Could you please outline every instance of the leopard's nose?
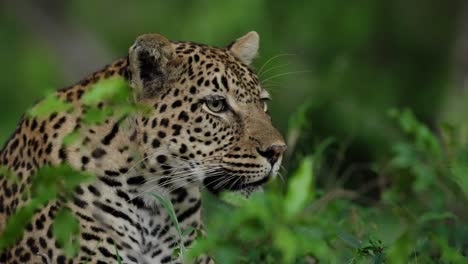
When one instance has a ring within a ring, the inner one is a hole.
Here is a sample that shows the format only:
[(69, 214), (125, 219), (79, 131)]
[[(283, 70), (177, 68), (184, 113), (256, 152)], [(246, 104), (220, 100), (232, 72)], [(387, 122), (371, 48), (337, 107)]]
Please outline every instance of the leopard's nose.
[(276, 145), (272, 145), (265, 150), (263, 152), (261, 149), (257, 148), (258, 153), (262, 156), (265, 157), (272, 166), (276, 163), (281, 156), (284, 151), (286, 150), (287, 146), (283, 144), (282, 145), (278, 145), (274, 144)]

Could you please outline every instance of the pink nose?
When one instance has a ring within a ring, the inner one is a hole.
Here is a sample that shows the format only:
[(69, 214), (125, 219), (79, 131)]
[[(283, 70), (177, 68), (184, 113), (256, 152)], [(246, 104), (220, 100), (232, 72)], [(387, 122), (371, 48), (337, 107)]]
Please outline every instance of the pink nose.
[(282, 144), (284, 145), (272, 145), (269, 147), (264, 151), (261, 150), (257, 148), (258, 153), (262, 156), (266, 158), (271, 165), (274, 165), (278, 160), (286, 149), (287, 148), (286, 145)]

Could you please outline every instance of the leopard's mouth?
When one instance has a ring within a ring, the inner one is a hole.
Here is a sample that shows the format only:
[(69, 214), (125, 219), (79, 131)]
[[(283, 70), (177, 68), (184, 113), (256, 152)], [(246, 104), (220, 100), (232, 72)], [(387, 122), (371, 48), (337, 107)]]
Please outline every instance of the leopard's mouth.
[(203, 181), (204, 186), (211, 192), (216, 194), (225, 191), (247, 191), (252, 192), (249, 190), (254, 190), (259, 188), (266, 183), (272, 178), (271, 173), (264, 175), (261, 179), (251, 182), (245, 182), (245, 177), (241, 175), (234, 177), (224, 170), (222, 169), (207, 176)]

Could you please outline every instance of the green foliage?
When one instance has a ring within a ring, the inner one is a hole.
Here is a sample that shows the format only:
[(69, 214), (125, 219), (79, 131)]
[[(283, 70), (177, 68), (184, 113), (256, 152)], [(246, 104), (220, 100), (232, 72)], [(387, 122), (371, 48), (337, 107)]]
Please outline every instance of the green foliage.
[(32, 177), (31, 192), (33, 197), (39, 197), (43, 201), (49, 201), (63, 195), (67, 196), (73, 193), (74, 189), (82, 183), (86, 182), (90, 182), (96, 178), (93, 175), (75, 170), (68, 165), (64, 164), (56, 166), (46, 166), (42, 167), (37, 171), (36, 175)]
[(16, 174), (13, 173), (8, 167), (4, 166), (0, 166), (0, 175), (4, 177), (10, 181), (16, 183), (20, 180), (19, 179)]
[[(39, 169), (36, 174), (32, 177), (31, 188), (26, 190), (22, 195), (29, 198), (28, 202), (24, 205), (18, 208), (16, 212), (7, 219), (5, 230), (0, 237), (0, 251), (13, 244), (22, 234), (27, 224), (30, 223), (35, 211), (55, 202), (58, 197), (68, 197), (79, 184), (93, 180), (94, 176), (77, 171), (66, 165), (63, 164), (55, 167), (49, 166), (45, 166)], [(66, 211), (61, 211), (56, 231), (59, 236), (58, 239), (65, 247), (66, 254), (76, 254), (77, 239), (71, 238), (77, 235), (76, 222)]]
[(283, 194), (271, 191), (264, 193), (256, 193), (246, 202), (241, 203), (241, 207), (233, 208), (227, 204), (225, 208), (219, 208), (207, 224), (208, 236), (200, 240), (190, 249), (188, 256), (193, 258), (203, 252), (215, 258), (223, 263), (277, 263), (280, 258), (282, 263), (294, 263), (299, 256), (315, 255), (330, 259), (334, 258), (326, 244), (329, 234), (323, 227), (327, 224), (305, 207), (314, 199), (312, 184), (313, 180), (313, 157), (307, 157), (303, 161), (291, 180), (287, 193)]
[[(20, 238), (25, 227), (32, 219), (34, 212), (44, 207), (55, 203), (58, 198), (68, 199), (76, 187), (83, 183), (92, 181), (95, 177), (89, 174), (77, 171), (65, 164), (55, 166), (44, 166), (38, 169), (35, 175), (31, 176), (31, 187), (21, 195), (28, 197), (28, 202), (8, 218), (5, 229), (0, 238), (0, 250), (3, 250)], [(139, 109), (130, 102), (131, 91), (126, 82), (121, 78), (111, 78), (96, 83), (83, 97), (83, 104), (89, 108), (84, 118), (85, 123), (90, 125), (102, 123), (108, 117), (121, 118)], [(53, 233), (67, 256), (72, 257), (78, 253), (79, 247), (79, 226), (78, 221), (68, 209), (62, 207), (55, 217), (53, 228)], [(55, 94), (51, 94), (29, 111), (30, 115), (36, 117), (45, 117), (54, 112), (64, 112), (72, 110), (72, 106), (59, 98)], [(67, 145), (72, 144), (80, 137), (76, 130), (64, 137), (63, 144)], [(11, 179), (17, 179), (6, 169), (2, 167), (2, 174)], [(99, 109), (99, 101), (108, 104), (105, 109)]]
[(287, 194), (285, 198), (284, 209), (286, 216), (291, 218), (296, 216), (304, 207), (309, 201), (309, 199), (314, 197), (314, 190), (312, 189), (313, 175), (313, 159), (310, 157), (304, 159), (298, 169), (292, 177), (292, 178), (289, 182), (288, 190)]
[(175, 249), (173, 253), (174, 257), (179, 257), (179, 256), (183, 258), (186, 251), (186, 249), (183, 242), (184, 237), (190, 234), (191, 233), (196, 231), (195, 229), (190, 227), (186, 229), (182, 230), (178, 222), (177, 217), (175, 211), (171, 202), (162, 196), (157, 194), (152, 193), (148, 193), (152, 196), (164, 207), (170, 218), (178, 234), (179, 248)]
[(460, 147), (455, 151), (453, 159), (451, 159), (449, 164), (452, 175), (452, 179), (461, 189), (466, 197), (468, 197), (468, 177), (465, 175), (468, 175), (468, 144)]
[(68, 209), (61, 209), (55, 217), (54, 222), (52, 227), (52, 231), (57, 241), (62, 248), (66, 256), (71, 257), (76, 256), (79, 250), (80, 246), (80, 227), (78, 221), (72, 212)]
[(37, 199), (32, 200), (26, 205), (18, 209), (13, 215), (8, 218), (3, 232), (0, 237), (0, 252), (1, 252), (14, 243), (17, 239), (21, 237), (23, 231), (26, 226), (30, 221), (33, 215), (36, 210), (41, 208), (44, 205)]
[(416, 177), (412, 185), (415, 191), (422, 191), (427, 190), (432, 187), (436, 180), (438, 167), (443, 162), (441, 148), (437, 139), (427, 127), (416, 119), (410, 110), (399, 111), (394, 109), (389, 112), (391, 117), (397, 120), (402, 130), (410, 137), (410, 141), (399, 142), (393, 145), (393, 149), (394, 157), (391, 163), (397, 168), (410, 170), (412, 174)]
[(117, 103), (128, 102), (131, 92), (126, 81), (122, 78), (118, 77), (112, 77), (114, 78), (105, 79), (100, 81), (93, 85), (90, 89), (82, 98), (82, 102), (86, 105), (96, 105), (102, 102), (110, 102)]
[(355, 257), (349, 262), (354, 264), (361, 263), (367, 259), (372, 261), (369, 263), (377, 264), (381, 264), (385, 262), (384, 248), (381, 241), (375, 241), (371, 239), (366, 243), (363, 243), (359, 242), (357, 248), (355, 244), (356, 252)]
[(71, 110), (72, 109), (72, 105), (61, 100), (55, 93), (51, 93), (42, 101), (32, 108), (28, 112), (30, 116), (37, 117), (44, 117), (49, 115), (53, 113), (54, 112), (66, 112)]
[(122, 259), (120, 255), (116, 244), (115, 246), (115, 250), (117, 258), (117, 262), (118, 264), (122, 264)]
[[(83, 120), (87, 125), (99, 124), (103, 123), (107, 118), (112, 117), (118, 120), (137, 110), (137, 108), (131, 101), (131, 96), (132, 94), (131, 89), (123, 78), (119, 77), (112, 77), (114, 78), (105, 79), (100, 81), (95, 84), (83, 95), (82, 102), (87, 108)], [(100, 107), (98, 103), (102, 103), (105, 105)]]
[(222, 192), (220, 195), (220, 199), (225, 202), (233, 206), (239, 207), (240, 206), (244, 205), (244, 204), (249, 202), (249, 199), (245, 196), (239, 193), (235, 192)]
[[(234, 195), (222, 195), (235, 202), (211, 204), (207, 211), (214, 211), (207, 219), (207, 237), (201, 239), (188, 251), (188, 257), (192, 259), (203, 253), (213, 256), (220, 263), (311, 263), (312, 259), (327, 263), (464, 263), (468, 261), (466, 249), (468, 231), (465, 216), (459, 210), (466, 207), (467, 202), (461, 182), (454, 180), (460, 178), (452, 175), (448, 165), (456, 163), (459, 169), (463, 159), (457, 154), (453, 160), (446, 153), (450, 151), (442, 148), (445, 144), (436, 136), (408, 110), (392, 110), (389, 115), (402, 127), (403, 137), (393, 145), (393, 154), (385, 170), (395, 181), (384, 190), (383, 199), (374, 206), (361, 206), (352, 201), (360, 194), (335, 185), (330, 191), (316, 185), (315, 173), (324, 161), (321, 157), (333, 140), (328, 139), (318, 146), (314, 155), (303, 158), (287, 182), (286, 194), (276, 188), (267, 188), (267, 192), (254, 194), (248, 201), (240, 200)], [(458, 145), (456, 150), (449, 150), (456, 153), (466, 148)]]
[(173, 223), (181, 239), (182, 232), (178, 222), (177, 217), (171, 202), (163, 197), (159, 195), (151, 193), (151, 197), (152, 196), (161, 204), (162, 204), (166, 211), (169, 215), (171, 220)]
[[(56, 206), (60, 209), (55, 217), (52, 230), (55, 237), (67, 256), (72, 258), (79, 252), (79, 234), (80, 230), (78, 221), (67, 207), (62, 207), (62, 203), (57, 202), (59, 198), (66, 200), (70, 198), (76, 187), (85, 182), (89, 182), (95, 179), (93, 175), (75, 170), (68, 165), (62, 164), (57, 166), (44, 166), (38, 169), (35, 175), (31, 176), (32, 181), (29, 189), (20, 195), (27, 197), (27, 203), (17, 209), (15, 213), (8, 218), (4, 232), (0, 235), (0, 251), (10, 246), (21, 236), (24, 229), (30, 222), (35, 212), (47, 206)], [(130, 101), (131, 91), (125, 80), (121, 78), (111, 78), (96, 83), (88, 92), (84, 94), (82, 99), (87, 111), (83, 120), (87, 125), (100, 124), (110, 117), (120, 119), (136, 111), (148, 110), (134, 104)], [(41, 118), (56, 112), (68, 112), (73, 110), (72, 105), (63, 101), (55, 93), (48, 96), (28, 112), (30, 116)], [(76, 130), (65, 136), (62, 143), (66, 145), (74, 144), (80, 135)], [(14, 183), (18, 178), (6, 168), (1, 167), (1, 173)], [(105, 106), (99, 106), (99, 102), (105, 102)]]

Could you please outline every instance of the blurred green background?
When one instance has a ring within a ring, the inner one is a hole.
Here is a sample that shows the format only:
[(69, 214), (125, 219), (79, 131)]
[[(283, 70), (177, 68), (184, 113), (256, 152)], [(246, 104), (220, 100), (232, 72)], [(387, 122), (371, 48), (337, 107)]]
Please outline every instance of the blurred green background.
[[(346, 231), (363, 240), (375, 231), (386, 245), (392, 245), (393, 258), (401, 261), (414, 250), (413, 259), (417, 248), (428, 258), (446, 257), (447, 263), (465, 263), (457, 252), (468, 253), (467, 207), (468, 187), (468, 149), (466, 144), (468, 140), (466, 82), (468, 75), (468, 2), (461, 0), (399, 0), (387, 1), (365, 0), (325, 0), (291, 1), (270, 0), (130, 1), (91, 0), (69, 1), (54, 0), (26, 1), (7, 0), (0, 3), (0, 70), (0, 141), (4, 142), (13, 130), (22, 113), (50, 91), (73, 84), (88, 74), (124, 55), (138, 35), (150, 32), (160, 33), (172, 40), (187, 40), (223, 47), (252, 29), (261, 36), (260, 53), (252, 68), (258, 71), (264, 86), (271, 92), (273, 99), (269, 107), (275, 124), (287, 137), (290, 149), (284, 164), (290, 176), (304, 156), (314, 152), (328, 137), (334, 141), (323, 155), (317, 175), (318, 195), (323, 195), (337, 187), (359, 191), (359, 197), (351, 195), (351, 202), (327, 207), (325, 218), (313, 224), (329, 224), (341, 216), (343, 220), (330, 228), (349, 227), (348, 220), (358, 214), (358, 227)], [(457, 221), (445, 222), (446, 211), (455, 214)], [(382, 225), (369, 231), (366, 225), (374, 220)], [(431, 214), (416, 224), (409, 215), (417, 216)], [(435, 245), (427, 242), (433, 231), (437, 234)], [(356, 254), (367, 254), (358, 243), (355, 249)], [(410, 109), (393, 113), (391, 119), (389, 109)], [(458, 180), (450, 179), (452, 167)], [(368, 240), (373, 248), (379, 248), (372, 240)], [(436, 225), (430, 219), (436, 218), (440, 220)], [(448, 140), (443, 134), (451, 132)]]

